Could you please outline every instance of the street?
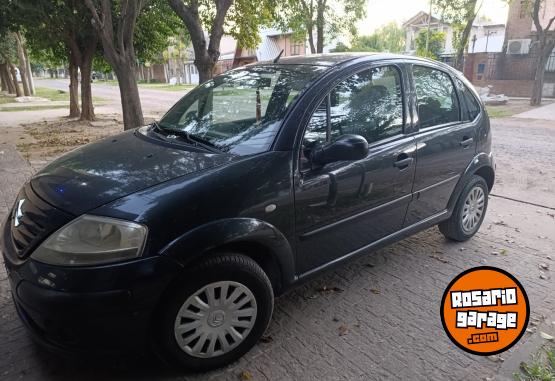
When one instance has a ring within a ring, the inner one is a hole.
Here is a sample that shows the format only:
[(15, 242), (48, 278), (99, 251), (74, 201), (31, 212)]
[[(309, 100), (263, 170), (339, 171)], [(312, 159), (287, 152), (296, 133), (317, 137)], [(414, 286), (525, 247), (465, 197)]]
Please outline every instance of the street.
[[(32, 343), (15, 313), (4, 268), (0, 272), (0, 375), (3, 380), (147, 379), (176, 380), (238, 379), (273, 380), (463, 379), (511, 379), (521, 361), (528, 361), (544, 342), (539, 332), (553, 333), (555, 317), (555, 283), (553, 279), (555, 238), (555, 126), (551, 120), (506, 118), (492, 120), (497, 174), (485, 222), (476, 236), (466, 243), (447, 242), (435, 227), (346, 265), (296, 289), (277, 300), (271, 324), (263, 340), (242, 359), (226, 368), (205, 374), (183, 376), (178, 371), (166, 369), (151, 359), (119, 358), (96, 360), (88, 358), (67, 360), (46, 352)], [(442, 328), (439, 311), (441, 296), (448, 283), (459, 273), (469, 268), (486, 264), (508, 270), (521, 281), (530, 299), (531, 313), (529, 329), (516, 346), (498, 356), (482, 357), (467, 354), (451, 343)], [(0, 214), (4, 219), (18, 189), (33, 171), (12, 145), (4, 144), (0, 150)], [(141, 88), (143, 107), (153, 114), (173, 103), (181, 94)], [(96, 95), (115, 98), (119, 96), (117, 87), (95, 84), (93, 91)], [(49, 81), (48, 86), (64, 87), (65, 81)], [(548, 270), (540, 270), (540, 264), (547, 265)]]

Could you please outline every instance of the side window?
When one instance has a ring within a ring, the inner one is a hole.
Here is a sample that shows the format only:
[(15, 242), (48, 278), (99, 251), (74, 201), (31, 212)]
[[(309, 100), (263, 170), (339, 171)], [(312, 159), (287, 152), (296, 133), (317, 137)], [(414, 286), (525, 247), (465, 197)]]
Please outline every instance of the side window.
[(417, 104), (420, 128), (455, 122), (460, 120), (460, 108), (458, 98), (451, 78), (446, 73), (432, 68), (420, 66), (413, 66), (413, 76), (415, 84), (417, 99)]
[(347, 134), (357, 134), (363, 136), (370, 143), (401, 133), (403, 125), (403, 101), (400, 75), (397, 69), (391, 66), (385, 66), (366, 70), (353, 75), (335, 87), (330, 94), (330, 113), (332, 137)]
[(314, 112), (306, 128), (300, 155), (301, 169), (309, 166), (309, 153), (313, 147), (333, 141), (343, 134), (358, 134), (364, 137), (370, 143), (402, 133), (403, 123), (403, 99), (400, 73), (395, 67), (386, 66), (362, 71), (349, 77), (336, 86), (322, 101)]
[(468, 115), (464, 115), (464, 120), (473, 121), (479, 114), (481, 110), (479, 103), (470, 89), (460, 80), (456, 79), (457, 86), (461, 95), (461, 97), (466, 105), (468, 111)]

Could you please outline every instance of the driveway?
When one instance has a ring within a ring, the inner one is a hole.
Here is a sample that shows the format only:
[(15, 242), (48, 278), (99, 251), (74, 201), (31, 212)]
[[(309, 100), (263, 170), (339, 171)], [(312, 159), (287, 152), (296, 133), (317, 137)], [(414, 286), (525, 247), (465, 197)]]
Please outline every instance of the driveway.
[[(555, 311), (554, 250), (555, 232), (555, 126), (549, 121), (509, 118), (492, 120), (498, 179), (490, 199), (489, 210), (480, 232), (467, 243), (448, 243), (435, 227), (359, 259), (298, 288), (277, 300), (273, 318), (265, 339), (239, 361), (223, 369), (205, 374), (184, 376), (161, 367), (149, 359), (120, 358), (99, 360), (88, 358), (68, 361), (45, 352), (31, 343), (15, 314), (5, 273), (0, 269), (0, 378), (4, 380), (82, 380), (93, 379), (176, 380), (360, 380), (407, 379), (430, 380), (461, 379), (465, 380), (510, 379), (521, 361), (527, 361), (543, 342), (538, 332), (554, 333)], [(530, 328), (517, 345), (499, 356), (483, 357), (467, 354), (450, 342), (442, 328), (439, 312), (441, 296), (448, 283), (463, 270), (485, 264), (508, 270), (520, 280), (529, 296), (531, 307)], [(31, 171), (13, 148), (4, 145), (0, 160), (0, 214), (5, 214), (14, 200), (16, 191)], [(539, 263), (548, 265), (550, 270), (540, 270)]]

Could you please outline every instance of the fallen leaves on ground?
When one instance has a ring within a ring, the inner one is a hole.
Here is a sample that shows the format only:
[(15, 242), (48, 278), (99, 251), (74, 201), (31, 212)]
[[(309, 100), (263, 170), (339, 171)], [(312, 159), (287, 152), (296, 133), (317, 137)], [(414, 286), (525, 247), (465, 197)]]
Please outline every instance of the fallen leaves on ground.
[(270, 335), (266, 335), (268, 336), (262, 336), (260, 339), (261, 342), (264, 343), (269, 343), (273, 342), (273, 337)]
[(451, 263), (448, 260), (436, 255), (430, 255), (429, 257), (437, 260), (443, 263)]
[(252, 373), (247, 370), (245, 370), (241, 372), (239, 376), (241, 380), (251, 380), (253, 378)]
[(370, 289), (370, 293), (371, 292), (374, 294), (380, 294), (380, 290), (378, 289)]
[(339, 334), (339, 336), (343, 336), (347, 334), (349, 329), (348, 329), (347, 325), (343, 324), (338, 328)]
[(321, 287), (316, 289), (317, 292), (329, 294), (330, 293), (339, 293), (344, 291), (344, 290), (340, 288), (335, 286), (331, 287), (325, 285)]

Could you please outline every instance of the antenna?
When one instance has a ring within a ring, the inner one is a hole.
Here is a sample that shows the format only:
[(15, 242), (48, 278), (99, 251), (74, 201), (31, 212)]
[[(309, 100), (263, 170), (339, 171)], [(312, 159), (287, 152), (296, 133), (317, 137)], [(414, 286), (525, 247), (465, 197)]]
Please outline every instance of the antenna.
[(284, 51), (284, 49), (282, 49), (278, 55), (273, 61), (274, 64), (277, 64)]

